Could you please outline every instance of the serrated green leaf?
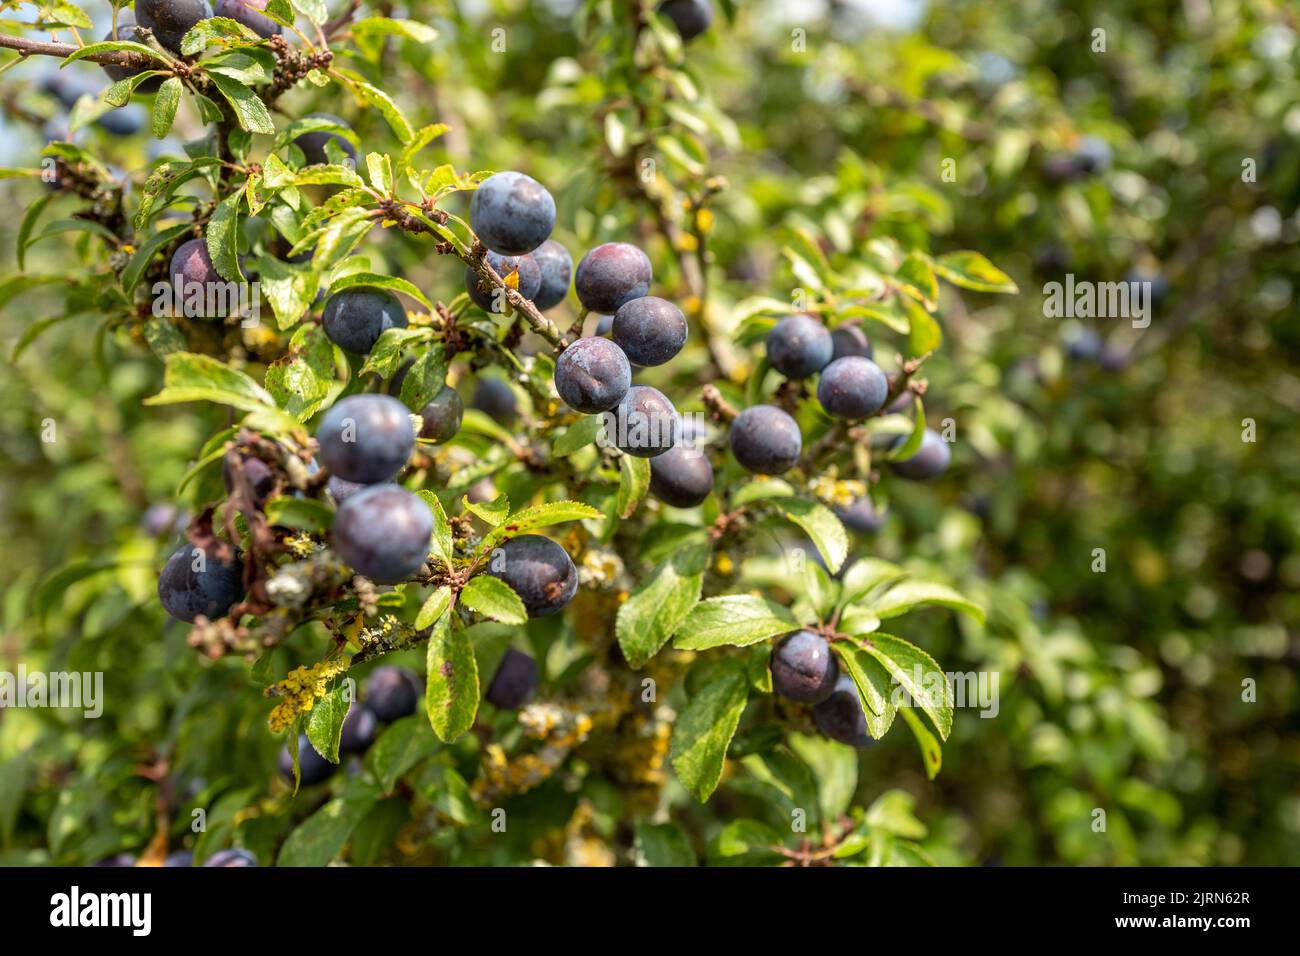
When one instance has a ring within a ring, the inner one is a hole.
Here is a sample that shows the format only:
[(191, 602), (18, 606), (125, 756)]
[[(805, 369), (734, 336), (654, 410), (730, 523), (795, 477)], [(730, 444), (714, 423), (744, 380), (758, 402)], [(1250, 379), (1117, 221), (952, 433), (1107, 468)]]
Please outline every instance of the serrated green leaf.
[(619, 457), (619, 467), (620, 479), (616, 501), (617, 512), (621, 518), (629, 518), (644, 498), (649, 488), (650, 476), (650, 463), (648, 459), (625, 454)]
[(985, 620), (984, 609), (948, 586), (933, 582), (910, 580), (898, 584), (878, 597), (867, 606), (882, 620), (903, 615), (920, 606), (935, 605), (947, 607), (967, 615), (982, 625)]
[(787, 609), (769, 600), (751, 595), (728, 595), (711, 598), (696, 605), (677, 630), (673, 643), (676, 648), (686, 650), (703, 650), (724, 645), (747, 646), (777, 635), (796, 630), (800, 624)]
[(480, 574), (472, 578), (461, 592), (460, 599), (463, 604), (482, 615), (504, 624), (525, 624), (528, 619), (527, 611), (521, 599), (505, 582), (494, 576), (487, 574)]
[(527, 508), (513, 514), (485, 537), (483, 544), (485, 549), (489, 549), (501, 541), (545, 527), (577, 520), (605, 518), (604, 514), (592, 506), (579, 502), (562, 500)]
[(433, 625), (426, 656), (426, 710), (431, 726), (441, 741), (450, 742), (469, 730), (473, 724), (479, 703), (479, 679), (474, 651), (465, 629), (452, 621), (452, 615), (446, 613)]
[(552, 455), (557, 458), (566, 457), (594, 442), (603, 429), (604, 419), (602, 415), (585, 415), (568, 428), (552, 445)]
[(176, 77), (169, 77), (161, 86), (155, 98), (151, 115), (151, 131), (155, 139), (164, 139), (171, 130), (177, 111), (183, 86), (182, 81)]
[(438, 750), (439, 744), (430, 727), (428, 720), (420, 714), (413, 714), (394, 722), (379, 736), (366, 755), (365, 762), (384, 792), (391, 792), (400, 778)]
[(938, 256), (933, 263), (934, 271), (953, 284), (976, 291), (1013, 294), (1018, 293), (1018, 288), (1012, 279), (996, 267), (983, 254), (973, 251), (959, 251)]
[(332, 282), (330, 286), (331, 294), (346, 288), (357, 286), (366, 286), (384, 289), (405, 294), (419, 302), (432, 312), (434, 308), (433, 304), (419, 288), (407, 280), (396, 277), (381, 275), (367, 271), (361, 271), (340, 277)]
[(649, 576), (641, 581), (618, 610), (616, 618), (616, 632), (620, 647), (631, 668), (642, 668), (663, 646), (699, 601), (711, 549), (703, 543), (685, 547), (657, 566)]
[(314, 324), (305, 324), (296, 331), (290, 341), (288, 352), (268, 366), (264, 381), (266, 387), (280, 407), (301, 422), (306, 422), (320, 409), (329, 396), (335, 379), (335, 347), (321, 327)]
[(841, 668), (849, 674), (858, 690), (862, 703), (868, 731), (873, 738), (880, 739), (890, 728), (896, 715), (896, 707), (892, 699), (892, 685), (889, 673), (879, 661), (865, 650), (848, 642), (837, 641), (833, 646), (838, 655)]
[(798, 498), (781, 498), (774, 503), (777, 509), (789, 520), (804, 530), (817, 548), (831, 573), (838, 573), (847, 555), (848, 547), (848, 536), (843, 525), (830, 509), (820, 503)]
[(748, 700), (748, 687), (744, 666), (736, 661), (727, 661), (689, 701), (674, 723), (671, 741), (671, 762), (680, 782), (701, 802), (705, 802), (719, 784), (724, 765), (726, 753)]
[(274, 134), (275, 130), (274, 124), (264, 103), (248, 86), (232, 78), (217, 72), (206, 73), (218, 90), (230, 104), (241, 128), (250, 132), (268, 134)]
[(450, 605), (451, 591), (449, 587), (444, 586), (436, 589), (427, 597), (416, 617), (414, 625), (417, 629), (422, 630), (429, 627), (445, 614)]
[(214, 267), (221, 276), (231, 282), (240, 282), (244, 279), (238, 260), (237, 240), (239, 228), (239, 210), (244, 188), (240, 188), (222, 200), (215, 209), (205, 231), (206, 246)]
[(903, 707), (898, 709), (913, 733), (920, 748), (928, 779), (933, 780), (940, 771), (942, 763), (942, 747), (939, 741), (911, 707)]
[(276, 406), (271, 395), (244, 373), (229, 367), (209, 356), (185, 352), (168, 355), (164, 375), (164, 388), (159, 393), (144, 400), (145, 405), (159, 405), (198, 401), (210, 401), (249, 411), (275, 410)]
[(349, 683), (342, 681), (315, 703), (307, 719), (306, 733), (311, 744), (318, 754), (335, 764), (340, 763), (339, 748), (343, 724), (351, 706)]
[(403, 348), (414, 342), (428, 341), (432, 336), (432, 330), (427, 327), (395, 327), (384, 330), (368, 355), (358, 375), (376, 374), (383, 378), (391, 377), (399, 367)]
[[(432, 491), (422, 489), (416, 493), (429, 508), (433, 516), (434, 526), (431, 542), (432, 553), (447, 567), (451, 568), (453, 552), (453, 540), (449, 521), (442, 503)], [(419, 627), (428, 626), (429, 621)]]
[(861, 648), (880, 662), (911, 700), (911, 706), (919, 707), (933, 722), (942, 739), (946, 739), (951, 730), (953, 718), (953, 692), (945, 674), (929, 654), (906, 641), (887, 634), (877, 633), (862, 641)]
[(441, 344), (436, 344), (422, 351), (409, 368), (402, 382), (400, 399), (409, 409), (418, 413), (441, 391), (446, 382), (447, 363), (445, 357), (445, 347)]

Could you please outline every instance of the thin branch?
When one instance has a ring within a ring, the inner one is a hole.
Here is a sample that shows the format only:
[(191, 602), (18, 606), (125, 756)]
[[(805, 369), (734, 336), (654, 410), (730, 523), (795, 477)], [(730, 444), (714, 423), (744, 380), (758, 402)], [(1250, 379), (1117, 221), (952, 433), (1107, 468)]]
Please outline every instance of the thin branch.
[[(65, 58), (78, 52), (79, 47), (61, 43), (31, 40), (26, 38), (0, 34), (0, 48), (14, 49), (23, 57), (41, 55)], [(142, 54), (131, 51), (111, 51), (84, 56), (84, 60), (104, 65), (115, 65), (131, 68), (149, 67), (157, 61)]]

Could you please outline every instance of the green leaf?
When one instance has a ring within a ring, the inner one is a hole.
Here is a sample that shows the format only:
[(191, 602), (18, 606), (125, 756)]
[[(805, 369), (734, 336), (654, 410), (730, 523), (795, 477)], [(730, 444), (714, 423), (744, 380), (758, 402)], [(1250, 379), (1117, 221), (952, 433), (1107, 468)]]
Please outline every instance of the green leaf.
[(30, 204), (24, 214), (20, 224), (15, 243), (17, 263), (20, 271), (25, 269), (25, 253), (32, 233), (42, 211), (56, 197), (52, 194), (47, 194), (39, 197)]
[(217, 72), (209, 71), (207, 74), (213, 83), (230, 104), (241, 128), (250, 132), (268, 134), (274, 134), (275, 130), (274, 124), (264, 103), (249, 87), (236, 80)]
[(982, 625), (985, 620), (984, 609), (948, 586), (933, 582), (909, 580), (898, 584), (870, 603), (868, 608), (882, 620), (903, 615), (920, 606), (935, 605), (947, 607), (967, 615)]
[(959, 251), (939, 256), (933, 263), (935, 272), (942, 277), (955, 285), (977, 291), (1014, 294), (1019, 291), (1013, 280), (995, 266), (983, 255), (974, 251)]
[(603, 415), (586, 415), (579, 419), (564, 432), (552, 445), (552, 456), (558, 458), (566, 457), (593, 443), (601, 432), (604, 422)]
[(339, 798), (330, 801), (309, 817), (290, 834), (281, 849), (276, 862), (278, 866), (293, 867), (323, 867), (333, 861), (342, 851), (353, 829), (373, 806), (375, 800), (362, 801)]
[(842, 603), (846, 605), (854, 603), (882, 585), (895, 583), (905, 577), (907, 572), (897, 564), (868, 556), (864, 556), (856, 559), (844, 573), (842, 584)]
[(942, 764), (942, 747), (939, 741), (929, 729), (910, 707), (901, 707), (900, 712), (912, 731), (920, 748), (928, 779), (933, 780), (939, 772)]
[(338, 185), (359, 188), (364, 187), (364, 182), (356, 171), (345, 165), (329, 164), (307, 166), (293, 173), (291, 183), (296, 186), (319, 185)]
[(422, 630), (430, 626), (442, 617), (450, 605), (451, 592), (449, 587), (443, 586), (433, 591), (426, 599), (416, 617), (414, 625), (417, 629)]
[(620, 517), (625, 519), (631, 516), (648, 491), (650, 479), (650, 460), (625, 454), (619, 457), (620, 479), (616, 501), (616, 508)]
[(117, 40), (89, 44), (78, 49), (61, 62), (63, 66), (86, 57), (108, 52), (127, 51), (145, 55), (165, 65), (170, 65), (170, 62), (164, 54), (144, 44), (134, 41)]
[(838, 573), (847, 555), (848, 547), (848, 535), (839, 519), (825, 506), (819, 503), (797, 498), (783, 498), (776, 502), (776, 506), (787, 519), (804, 530), (818, 549), (831, 573)]
[[(470, 502), (467, 496), (462, 497), (462, 507), (496, 529), (509, 517), (509, 499), (502, 493), (496, 498), (488, 502)], [(487, 541), (484, 540), (484, 550), (487, 550)]]
[(822, 819), (828, 821), (838, 820), (851, 806), (858, 781), (858, 759), (854, 749), (820, 736), (813, 737), (798, 733), (789, 734), (788, 742), (791, 748), (812, 771), (817, 784), (819, 807)]
[(190, 232), (193, 227), (191, 223), (183, 223), (158, 232), (144, 240), (121, 273), (120, 281), (125, 292), (130, 293), (134, 290), (153, 258), (160, 250), (176, 239)]
[(947, 739), (953, 723), (953, 692), (944, 672), (929, 654), (906, 641), (890, 635), (878, 633), (863, 642), (863, 649), (878, 660), (911, 700), (911, 705), (918, 707), (932, 720), (942, 739)]
[(741, 819), (728, 822), (711, 841), (709, 849), (709, 865), (714, 866), (763, 866), (780, 862), (784, 859), (774, 848), (782, 845), (782, 834), (765, 823), (748, 819)]
[(410, 367), (402, 382), (400, 399), (408, 408), (418, 413), (439, 393), (446, 383), (447, 365), (445, 355), (445, 347), (441, 344), (436, 344), (421, 352)]
[(367, 17), (352, 23), (351, 30), (354, 37), (380, 36), (398, 36), (421, 43), (432, 43), (439, 35), (436, 29), (414, 20), (382, 17)]
[(358, 73), (352, 70), (336, 67), (335, 72), (352, 90), (362, 104), (374, 107), (379, 111), (401, 143), (406, 144), (414, 139), (415, 133), (410, 123), (392, 98), (386, 93), (371, 85)]
[(243, 192), (242, 187), (222, 200), (216, 207), (205, 231), (206, 246), (214, 267), (220, 275), (229, 281), (240, 282), (243, 277), (238, 261), (237, 241), (239, 229), (238, 215)]
[(366, 286), (384, 289), (405, 294), (419, 302), (432, 312), (434, 308), (433, 304), (419, 288), (406, 279), (363, 271), (342, 276), (331, 283), (329, 290), (332, 293), (354, 286)]
[(155, 139), (164, 139), (171, 129), (175, 119), (183, 87), (182, 80), (173, 76), (164, 81), (155, 98), (151, 115), (151, 131)]
[(472, 644), (464, 628), (452, 623), (452, 614), (444, 614), (434, 625), (428, 644), (426, 663), (426, 709), (432, 729), (443, 742), (450, 742), (469, 730), (473, 725), (479, 702), (479, 678)]
[(445, 511), (441, 502), (433, 492), (423, 488), (417, 494), (429, 508), (434, 518), (434, 527), (431, 546), (433, 554), (448, 568), (452, 566), (453, 542), (450, 525)]
[(430, 728), (428, 721), (416, 714), (396, 720), (378, 738), (367, 753), (365, 761), (384, 792), (391, 792), (399, 779), (422, 761), (437, 751), (439, 745)]
[(299, 529), (314, 532), (322, 532), (329, 528), (332, 523), (332, 513), (327, 505), (316, 499), (282, 496), (267, 502), (265, 509), (268, 522), (273, 525)]
[(684, 650), (703, 650), (724, 645), (747, 646), (777, 635), (788, 633), (798, 628), (798, 622), (786, 608), (767, 599), (750, 595), (728, 595), (708, 599), (696, 605), (677, 630), (674, 647)]
[(580, 502), (562, 500), (527, 508), (513, 514), (486, 536), (483, 543), (486, 550), (502, 541), (546, 527), (577, 520), (605, 518), (604, 514), (592, 506)]
[(840, 584), (829, 576), (824, 568), (815, 561), (807, 561), (804, 565), (803, 579), (808, 599), (817, 615), (819, 621), (827, 621), (838, 603), (840, 592)]
[(346, 680), (341, 682), (315, 704), (307, 719), (306, 733), (310, 742), (318, 754), (335, 764), (340, 763), (339, 748), (343, 724), (351, 706), (350, 685)]
[(192, 56), (201, 52), (211, 43), (218, 45), (228, 45), (231, 41), (240, 42), (259, 42), (261, 38), (249, 28), (232, 19), (218, 16), (202, 19), (187, 31), (181, 41), (181, 53), (186, 56)]
[(144, 399), (145, 405), (160, 405), (199, 401), (209, 401), (249, 411), (263, 411), (276, 408), (273, 397), (243, 372), (231, 368), (209, 356), (185, 352), (167, 356), (164, 375), (164, 388), (157, 395)]
[(399, 367), (403, 348), (410, 343), (426, 341), (432, 336), (432, 330), (426, 327), (395, 327), (384, 330), (368, 355), (358, 375), (374, 373), (383, 378), (391, 377)]
[(527, 624), (528, 616), (524, 604), (517, 594), (503, 581), (496, 577), (488, 574), (479, 574), (472, 578), (460, 594), (460, 602), (482, 615), (505, 624)]
[(905, 291), (910, 294), (919, 295), (923, 305), (933, 308), (939, 294), (938, 283), (933, 270), (927, 258), (913, 251), (905, 258), (896, 275), (906, 284)]
[(697, 862), (689, 837), (680, 827), (671, 823), (653, 824), (638, 819), (635, 828), (635, 850), (638, 866), (659, 867), (694, 867)]
[(297, 265), (286, 263), (271, 256), (260, 256), (254, 260), (253, 267), (257, 270), (260, 289), (270, 304), (280, 330), (288, 329), (298, 323), (308, 311), (317, 293), (319, 274), (308, 264)]
[(320, 409), (329, 396), (335, 379), (335, 347), (321, 327), (314, 324), (305, 324), (298, 329), (290, 340), (288, 352), (268, 365), (265, 377), (265, 386), (279, 406), (300, 422), (306, 422)]
[(938, 349), (942, 343), (942, 332), (937, 322), (920, 304), (909, 298), (902, 298), (902, 307), (909, 320), (909, 350), (913, 356), (921, 356)]
[(293, 7), (303, 13), (313, 23), (319, 26), (324, 25), (328, 20), (328, 10), (324, 0), (292, 0)]
[(868, 731), (873, 738), (880, 739), (889, 729), (896, 715), (896, 707), (892, 699), (892, 684), (888, 672), (878, 660), (864, 649), (842, 641), (837, 641), (833, 646), (838, 655), (842, 669), (848, 672), (858, 689), (863, 705)]
[(649, 576), (640, 582), (618, 610), (616, 618), (616, 632), (620, 647), (629, 666), (635, 669), (643, 667), (663, 646), (699, 601), (710, 552), (707, 544), (694, 544), (681, 549), (657, 566)]
[(748, 699), (748, 684), (743, 664), (730, 659), (719, 668), (710, 681), (692, 697), (674, 723), (671, 741), (671, 762), (680, 782), (701, 802), (705, 802), (716, 788), (721, 778), (726, 754)]

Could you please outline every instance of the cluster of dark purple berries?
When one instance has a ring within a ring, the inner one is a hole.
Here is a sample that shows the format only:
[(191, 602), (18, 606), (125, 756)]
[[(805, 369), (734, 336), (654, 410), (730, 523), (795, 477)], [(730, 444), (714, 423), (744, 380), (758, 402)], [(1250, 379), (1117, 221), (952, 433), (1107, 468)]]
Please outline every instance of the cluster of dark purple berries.
[(813, 720), (820, 731), (830, 738), (862, 749), (874, 742), (867, 729), (865, 714), (857, 687), (849, 675), (840, 673), (839, 666), (827, 640), (821, 635), (808, 630), (802, 630), (787, 636), (776, 644), (771, 655), (770, 667), (774, 692), (788, 699), (813, 706)]

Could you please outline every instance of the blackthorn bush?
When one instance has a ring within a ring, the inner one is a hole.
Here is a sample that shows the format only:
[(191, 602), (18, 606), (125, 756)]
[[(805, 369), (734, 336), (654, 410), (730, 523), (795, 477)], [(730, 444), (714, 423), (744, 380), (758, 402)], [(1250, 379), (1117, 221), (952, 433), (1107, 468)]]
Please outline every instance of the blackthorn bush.
[(437, 443), (444, 443), (457, 434), (461, 426), (464, 410), (464, 404), (459, 394), (454, 388), (444, 385), (437, 394), (421, 411), (423, 425), (419, 434), (420, 438)]
[(801, 630), (784, 638), (773, 647), (770, 665), (773, 689), (776, 693), (789, 699), (804, 703), (817, 704), (827, 699), (835, 688), (839, 672), (837, 662), (825, 638), (810, 631)]
[(780, 408), (770, 405), (758, 405), (743, 410), (731, 425), (730, 445), (735, 458), (745, 469), (756, 474), (779, 475), (793, 467), (798, 461), (802, 448), (802, 438), (798, 425), (790, 415)]
[(573, 268), (572, 257), (564, 246), (555, 240), (549, 239), (529, 254), (540, 270), (541, 281), (539, 289), (532, 299), (538, 310), (546, 311), (558, 305), (567, 297), (571, 283)]
[(213, 11), (207, 0), (135, 0), (135, 17), (139, 25), (150, 29), (160, 44), (174, 53), (181, 53), (181, 43), (186, 33), (201, 20), (211, 18)]
[(787, 377), (793, 379), (807, 378), (823, 369), (831, 360), (835, 348), (830, 332), (818, 319), (801, 313), (788, 316), (779, 321), (768, 334), (766, 341), (766, 353), (770, 365)]
[(536, 661), (529, 655), (513, 648), (508, 648), (499, 665), (486, 691), (486, 699), (496, 707), (504, 709), (517, 709), (527, 703), (536, 688), (538, 677), (538, 669)]
[(680, 309), (666, 300), (650, 295), (626, 302), (614, 315), (612, 326), (612, 337), (633, 364), (644, 367), (663, 365), (676, 356), (685, 344), (687, 333), (687, 322)]
[(374, 669), (366, 685), (366, 705), (382, 723), (390, 723), (415, 713), (420, 700), (420, 686), (416, 678), (407, 670), (397, 666), (385, 665)]
[(192, 623), (200, 614), (210, 620), (224, 616), (244, 595), (243, 562), (237, 557), (222, 561), (215, 550), (186, 544), (171, 555), (160, 574), (157, 589), (159, 598), (164, 608), (173, 618)]
[(856, 748), (866, 748), (875, 742), (867, 730), (866, 719), (858, 689), (852, 679), (847, 674), (843, 674), (835, 681), (832, 694), (813, 708), (813, 719), (819, 730), (829, 738)]
[(533, 251), (548, 239), (555, 226), (556, 208), (553, 197), (539, 182), (520, 172), (507, 171), (494, 174), (482, 182), (474, 193), (470, 208), (470, 226), (488, 249), (504, 256), (519, 256)]
[(857, 356), (848, 356), (833, 361), (822, 370), (817, 387), (817, 397), (826, 412), (833, 417), (846, 420), (858, 420), (874, 414), (881, 409), (887, 397), (889, 389), (887, 378), (881, 369), (870, 359)]
[(597, 246), (586, 254), (577, 267), (574, 283), (575, 291), (583, 307), (592, 312), (612, 315), (627, 302), (647, 295), (653, 278), (650, 261), (642, 250), (628, 243), (612, 242)]
[(650, 491), (664, 503), (681, 508), (693, 507), (703, 502), (713, 490), (714, 472), (707, 455), (698, 449), (686, 444), (678, 444), (650, 460)]
[(408, 409), (392, 396), (376, 394), (358, 394), (339, 400), (324, 416), (317, 431), (321, 461), (331, 474), (353, 481), (369, 484), (386, 481), (398, 474), (407, 463), (415, 444), (415, 436)]
[(631, 384), (631, 370), (627, 356), (615, 342), (599, 337), (580, 338), (569, 346), (556, 362), (554, 380), (557, 391), (564, 402), (577, 411), (588, 413), (604, 412), (614, 407), (623, 399)]
[(405, 328), (408, 324), (407, 314), (400, 300), (392, 293), (384, 289), (362, 286), (352, 286), (331, 295), (326, 301), (323, 313), (322, 325), (330, 340), (347, 351), (362, 355), (370, 353), (383, 332), (391, 328)]
[(534, 618), (552, 615), (563, 609), (573, 597), (577, 589), (577, 572), (572, 560), (562, 547), (548, 538), (538, 535), (526, 534), (503, 543), (493, 554), (489, 566), (489, 572), (509, 585), (521, 599), (529, 616)]
[[(911, 457), (891, 462), (892, 469), (902, 477), (914, 480), (925, 480), (939, 477), (947, 470), (951, 459), (951, 451), (947, 442), (934, 430), (926, 428), (919, 448)], [(906, 441), (906, 436), (899, 436), (895, 444), (901, 444)]]
[(395, 584), (408, 577), (420, 568), (428, 554), (433, 527), (433, 518), (428, 506), (419, 497), (394, 484), (377, 484), (348, 498), (339, 506), (333, 525), (334, 544), (343, 561), (360, 574), (380, 584)]

